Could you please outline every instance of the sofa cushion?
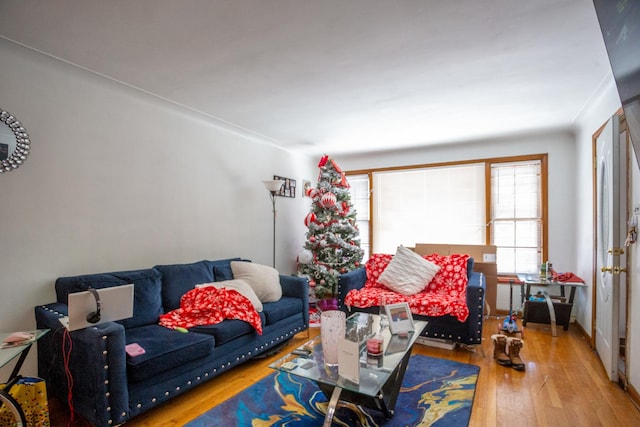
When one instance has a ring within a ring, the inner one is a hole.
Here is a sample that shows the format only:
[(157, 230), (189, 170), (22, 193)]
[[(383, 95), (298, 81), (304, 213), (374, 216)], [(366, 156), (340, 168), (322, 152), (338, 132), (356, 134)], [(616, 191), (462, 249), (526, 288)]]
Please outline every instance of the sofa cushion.
[(134, 284), (134, 304), (133, 317), (117, 321), (127, 328), (157, 323), (159, 317), (163, 310), (161, 296), (161, 273), (154, 269), (127, 271), (84, 275), (69, 277), (61, 277), (56, 280), (55, 286), (58, 302), (68, 304), (68, 293), (85, 291), (90, 288), (98, 289), (129, 284)]
[(379, 276), (378, 281), (394, 291), (406, 295), (413, 295), (421, 291), (426, 287), (436, 274), (440, 268), (439, 266), (430, 262), (411, 250), (401, 245), (397, 249), (396, 254), (381, 275)]
[(214, 349), (215, 338), (209, 335), (193, 333), (183, 333), (156, 325), (148, 325), (126, 330), (126, 344), (137, 343), (145, 350), (144, 354), (133, 357), (127, 356), (127, 371), (129, 379), (133, 382), (139, 382), (153, 377), (163, 372), (175, 369), (179, 370), (181, 366), (187, 363), (210, 355)]
[(302, 301), (300, 298), (288, 297), (284, 297), (276, 302), (263, 303), (263, 312), (265, 315), (267, 325), (275, 323), (290, 316), (298, 314), (303, 311)]
[(230, 258), (212, 261), (207, 261), (211, 266), (213, 270), (214, 274), (214, 281), (220, 281), (229, 280), (233, 279), (233, 275), (231, 270), (230, 261), (242, 261), (243, 259), (239, 257)]
[(243, 280), (251, 286), (261, 302), (274, 302), (279, 300), (282, 296), (282, 288), (280, 284), (279, 274), (277, 270), (271, 267), (244, 261), (233, 261), (230, 263), (233, 274), (233, 278)]
[(253, 290), (244, 280), (238, 279), (233, 279), (231, 280), (218, 281), (210, 283), (196, 285), (196, 287), (202, 287), (213, 286), (218, 288), (222, 288), (233, 289), (237, 291), (244, 296), (250, 301), (257, 312), (263, 311), (263, 305)]
[(213, 268), (210, 262), (206, 261), (200, 261), (188, 264), (160, 265), (153, 267), (162, 273), (162, 302), (166, 312), (179, 308), (181, 297), (187, 292), (192, 289), (198, 284), (214, 282)]
[[(249, 323), (241, 320), (231, 319), (227, 319), (219, 323), (211, 325), (196, 326), (189, 328), (189, 331), (214, 336), (218, 347), (243, 335), (256, 333), (255, 328)], [(263, 326), (266, 319), (264, 313), (259, 313)]]

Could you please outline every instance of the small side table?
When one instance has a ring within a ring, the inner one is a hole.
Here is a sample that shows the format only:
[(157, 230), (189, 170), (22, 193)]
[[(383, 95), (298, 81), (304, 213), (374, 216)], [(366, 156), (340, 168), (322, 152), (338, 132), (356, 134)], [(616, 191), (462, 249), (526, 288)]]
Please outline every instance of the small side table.
[[(541, 279), (533, 275), (518, 275), (524, 289), (522, 290), (524, 308), (522, 321), (524, 327), (528, 321), (535, 323), (548, 323), (542, 320), (537, 314), (540, 307), (546, 307), (549, 317), (549, 323), (551, 324), (552, 336), (557, 336), (556, 319), (558, 314), (556, 308), (562, 306), (567, 312), (561, 312), (562, 316), (561, 323), (565, 331), (568, 330), (570, 315), (577, 287), (587, 287), (587, 285), (581, 282), (563, 282)], [(532, 286), (547, 288), (550, 286), (559, 286), (562, 299), (566, 298), (565, 287), (570, 287), (570, 292), (568, 302), (560, 304), (553, 302), (551, 297), (545, 288), (541, 291), (544, 298), (544, 303), (529, 301)]]
[[(0, 367), (3, 367), (13, 360), (14, 358), (19, 357), (8, 379), (7, 379), (5, 388), (0, 391), (3, 395), (7, 396), (11, 387), (21, 378), (19, 373), (26, 358), (33, 344), (47, 333), (49, 332), (49, 329), (39, 329), (41, 330), (30, 331), (34, 336), (31, 340), (24, 344), (19, 345), (6, 348), (0, 348)], [(9, 333), (0, 333), (0, 343), (11, 334)], [(21, 417), (24, 417), (22, 410), (18, 405), (15, 409), (17, 410)], [(10, 395), (8, 400), (11, 401)]]

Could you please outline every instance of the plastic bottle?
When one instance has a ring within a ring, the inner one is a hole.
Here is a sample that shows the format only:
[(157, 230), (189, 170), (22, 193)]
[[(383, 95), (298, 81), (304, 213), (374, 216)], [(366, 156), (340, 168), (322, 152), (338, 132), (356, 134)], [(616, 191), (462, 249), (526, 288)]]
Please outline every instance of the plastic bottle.
[(547, 276), (547, 268), (546, 262), (542, 262), (540, 266), (540, 271), (539, 275), (541, 280), (545, 280)]

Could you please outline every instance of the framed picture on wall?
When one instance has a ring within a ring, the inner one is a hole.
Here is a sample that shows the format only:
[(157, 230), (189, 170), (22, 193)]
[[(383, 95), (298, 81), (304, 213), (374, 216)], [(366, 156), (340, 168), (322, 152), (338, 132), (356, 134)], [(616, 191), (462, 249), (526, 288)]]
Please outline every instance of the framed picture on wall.
[(284, 181), (284, 185), (283, 185), (278, 193), (275, 194), (278, 196), (295, 198), (296, 188), (296, 180), (289, 178), (274, 175), (273, 180), (280, 180)]

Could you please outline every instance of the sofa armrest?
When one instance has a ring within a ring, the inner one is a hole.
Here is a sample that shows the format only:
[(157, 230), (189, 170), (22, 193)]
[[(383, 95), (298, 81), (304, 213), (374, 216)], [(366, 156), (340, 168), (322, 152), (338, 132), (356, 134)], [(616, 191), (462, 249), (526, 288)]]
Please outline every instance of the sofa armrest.
[(483, 273), (477, 272), (472, 272), (467, 284), (466, 299), (467, 305), (469, 309), (469, 316), (467, 321), (468, 325), (469, 338), (476, 344), (480, 344), (482, 337), (482, 331), (484, 311), (484, 307), (486, 288), (486, 279)]
[(367, 277), (366, 274), (366, 268), (361, 267), (340, 275), (338, 279), (338, 288), (337, 297), (340, 310), (346, 311), (347, 309), (344, 304), (344, 300), (349, 291), (356, 289), (361, 289), (365, 285)]
[(298, 298), (302, 299), (303, 316), (304, 324), (308, 326), (309, 324), (309, 288), (308, 279), (304, 277), (285, 275), (280, 275), (280, 283), (282, 288), (283, 296)]
[(59, 319), (67, 313), (67, 305), (59, 303), (35, 307), (36, 327), (51, 329), (49, 333), (38, 342), (38, 372), (47, 382), (53, 393), (65, 402), (68, 391), (64, 357), (65, 352), (69, 353), (68, 368), (72, 379), (74, 410), (85, 418), (93, 425), (117, 425), (129, 418), (125, 344), (125, 329), (120, 323), (108, 322), (68, 333), (61, 325)]

